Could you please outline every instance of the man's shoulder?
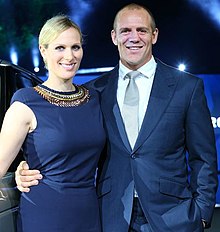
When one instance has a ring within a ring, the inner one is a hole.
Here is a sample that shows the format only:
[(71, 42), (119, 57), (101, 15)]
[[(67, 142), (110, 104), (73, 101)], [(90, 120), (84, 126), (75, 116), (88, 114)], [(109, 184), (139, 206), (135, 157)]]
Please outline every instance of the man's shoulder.
[(109, 80), (109, 78), (114, 77), (118, 76), (117, 75), (118, 70), (118, 66), (115, 67), (111, 70), (107, 72), (106, 72), (94, 79), (84, 84), (84, 86), (98, 90), (102, 90), (107, 84)]
[(185, 79), (187, 81), (196, 81), (200, 80), (200, 78), (194, 74), (191, 73), (186, 71), (182, 71), (178, 69), (179, 68), (167, 64), (158, 59), (156, 60), (157, 64), (157, 72), (158, 72), (163, 75), (169, 76), (174, 78), (178, 78)]

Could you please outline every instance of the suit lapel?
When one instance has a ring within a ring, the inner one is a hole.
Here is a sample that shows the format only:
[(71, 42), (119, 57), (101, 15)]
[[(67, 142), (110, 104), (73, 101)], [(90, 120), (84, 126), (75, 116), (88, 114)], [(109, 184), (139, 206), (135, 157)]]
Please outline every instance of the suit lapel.
[(137, 141), (135, 145), (134, 150), (138, 149), (146, 140), (150, 135), (158, 123), (161, 118), (161, 117), (168, 105), (173, 95), (176, 85), (176, 81), (169, 72), (165, 71), (168, 69), (164, 69), (165, 65), (158, 62), (153, 84), (146, 113), (139, 133)]
[(118, 132), (119, 133), (124, 144), (128, 151), (132, 151), (131, 150), (130, 144), (128, 140), (126, 131), (124, 125), (120, 110), (117, 103), (116, 105), (115, 103), (113, 110), (114, 115), (117, 126)]
[(105, 121), (108, 122), (109, 126), (111, 126), (115, 137), (115, 139), (120, 140), (124, 143), (125, 147), (130, 151), (131, 150), (130, 146), (124, 126), (123, 120), (120, 111), (117, 101), (117, 95), (118, 75), (118, 67), (116, 67), (110, 74), (108, 78), (108, 82), (102, 94), (101, 103), (102, 110), (104, 115)]

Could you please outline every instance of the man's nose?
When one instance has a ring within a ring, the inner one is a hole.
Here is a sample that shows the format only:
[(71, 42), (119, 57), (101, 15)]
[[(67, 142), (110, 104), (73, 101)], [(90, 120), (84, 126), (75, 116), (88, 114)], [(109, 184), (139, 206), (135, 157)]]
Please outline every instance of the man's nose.
[(130, 36), (130, 41), (138, 41), (139, 39), (139, 35), (137, 31), (135, 30), (136, 31), (131, 31)]

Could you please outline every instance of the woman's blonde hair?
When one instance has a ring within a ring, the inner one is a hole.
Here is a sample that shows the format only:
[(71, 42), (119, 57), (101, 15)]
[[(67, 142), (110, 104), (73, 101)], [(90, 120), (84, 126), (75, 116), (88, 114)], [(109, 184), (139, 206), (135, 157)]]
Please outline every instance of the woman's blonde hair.
[(58, 37), (61, 33), (70, 28), (74, 28), (79, 32), (80, 36), (80, 40), (81, 44), (83, 42), (82, 33), (78, 25), (71, 20), (67, 15), (63, 15), (61, 14), (56, 16), (55, 16), (46, 21), (41, 30), (39, 36), (39, 45), (43, 45), (46, 49), (50, 43)]

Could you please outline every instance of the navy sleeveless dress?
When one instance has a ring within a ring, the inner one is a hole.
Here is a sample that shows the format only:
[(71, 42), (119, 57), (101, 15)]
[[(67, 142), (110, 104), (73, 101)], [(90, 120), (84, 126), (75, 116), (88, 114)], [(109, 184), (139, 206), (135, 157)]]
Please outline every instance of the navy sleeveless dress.
[[(61, 107), (50, 103), (32, 88), (25, 88), (17, 91), (12, 98), (12, 102), (17, 101), (21, 102), (28, 106), (34, 113), (37, 121), (37, 126), (35, 130), (28, 134), (23, 146), (25, 157), (31, 169), (39, 169), (43, 176), (43, 178), (37, 186), (32, 186), (30, 193), (22, 193), (20, 203), (18, 219), (18, 231), (27, 232), (100, 232), (100, 219), (95, 186), (95, 180), (97, 164), (105, 142), (105, 136), (99, 102), (98, 93), (89, 88), (89, 101), (77, 106), (67, 107)], [(50, 91), (50, 89), (41, 84), (40, 87)], [(59, 94), (67, 94), (61, 92), (53, 91)]]

